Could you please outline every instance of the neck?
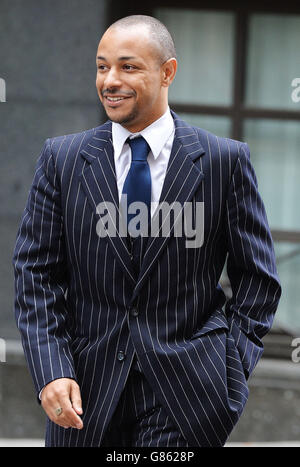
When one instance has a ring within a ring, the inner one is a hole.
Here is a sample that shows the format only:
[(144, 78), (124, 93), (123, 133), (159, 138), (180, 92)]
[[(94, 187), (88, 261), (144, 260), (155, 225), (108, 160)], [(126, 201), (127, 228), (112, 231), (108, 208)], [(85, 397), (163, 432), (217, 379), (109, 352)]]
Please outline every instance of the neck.
[(152, 124), (156, 121), (160, 119), (166, 112), (168, 108), (168, 102), (164, 108), (163, 108), (161, 112), (158, 113), (146, 122), (142, 122), (139, 124), (130, 124), (130, 122), (127, 123), (129, 124), (122, 124), (122, 126), (132, 133), (136, 133), (140, 132), (151, 125)]

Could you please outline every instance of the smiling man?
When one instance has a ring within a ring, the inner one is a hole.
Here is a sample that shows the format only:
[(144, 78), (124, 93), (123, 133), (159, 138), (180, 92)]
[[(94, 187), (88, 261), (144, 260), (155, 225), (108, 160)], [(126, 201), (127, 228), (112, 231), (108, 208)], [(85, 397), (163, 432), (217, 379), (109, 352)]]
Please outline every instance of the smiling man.
[[(97, 54), (97, 63), (98, 71), (96, 83), (99, 96), (109, 118), (113, 121), (122, 125), (133, 133), (143, 130), (157, 120), (166, 112), (168, 104), (168, 88), (175, 76), (177, 65), (175, 49), (171, 39), (164, 30), (151, 35), (151, 23), (148, 19), (148, 27), (143, 23), (139, 23), (130, 17), (125, 20), (119, 21), (106, 32), (100, 42)], [(167, 45), (161, 42), (165, 39), (159, 35), (167, 36)]]
[[(42, 150), (18, 234), (14, 255), (16, 298), (15, 302), (16, 318), (38, 397), (48, 416), (46, 446), (139, 446), (172, 447), (223, 446), (241, 414), (248, 397), (247, 380), (263, 352), (262, 338), (270, 329), (281, 291), (276, 269), (272, 240), (246, 143), (217, 137), (205, 130), (189, 126), (168, 107), (168, 89), (176, 75), (177, 63), (173, 40), (164, 25), (152, 17), (136, 15), (118, 20), (103, 34), (96, 54), (98, 94), (109, 119), (104, 125), (81, 133), (48, 139)], [(203, 204), (203, 243), (187, 249), (185, 234), (175, 235), (176, 219), (172, 219), (168, 235), (133, 235), (132, 224), (135, 202), (145, 206), (147, 226), (155, 222), (158, 202), (170, 205)], [(117, 214), (116, 223), (125, 222), (129, 230), (124, 238), (117, 229), (115, 235), (98, 236), (97, 225), (102, 219), (97, 208), (102, 203), (114, 206)], [(219, 281), (226, 260), (233, 295), (227, 302)]]

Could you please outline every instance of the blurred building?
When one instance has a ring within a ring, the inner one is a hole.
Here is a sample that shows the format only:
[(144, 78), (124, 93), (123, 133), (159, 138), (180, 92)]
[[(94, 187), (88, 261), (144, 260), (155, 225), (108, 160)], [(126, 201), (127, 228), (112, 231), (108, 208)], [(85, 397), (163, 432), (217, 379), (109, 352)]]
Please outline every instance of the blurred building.
[[(272, 331), (265, 339), (265, 353), (250, 382), (250, 398), (245, 412), (231, 437), (232, 441), (300, 440), (300, 364), (296, 338), (300, 336), (300, 224), (298, 183), (300, 176), (300, 88), (300, 4), (287, 1), (279, 6), (270, 1), (239, 2), (144, 0), (142, 8), (139, 1), (77, 0), (0, 0), (0, 78), (6, 82), (6, 102), (0, 102), (0, 181), (0, 274), (0, 338), (6, 339), (6, 363), (0, 363), (0, 437), (43, 437), (45, 418), (35, 399), (33, 388), (25, 363), (13, 315), (13, 278), (11, 260), (17, 229), (31, 183), (37, 158), (46, 138), (62, 134), (71, 133), (96, 126), (105, 120), (95, 88), (95, 54), (100, 37), (110, 22), (130, 14), (149, 14), (162, 20), (174, 36), (179, 63), (178, 73), (170, 91), (170, 107), (189, 122), (219, 135), (245, 141), (250, 145), (252, 162), (256, 170), (260, 192), (264, 201), (276, 248), (278, 269), (283, 288), (283, 293)], [(224, 272), (221, 283), (230, 296), (230, 285)]]

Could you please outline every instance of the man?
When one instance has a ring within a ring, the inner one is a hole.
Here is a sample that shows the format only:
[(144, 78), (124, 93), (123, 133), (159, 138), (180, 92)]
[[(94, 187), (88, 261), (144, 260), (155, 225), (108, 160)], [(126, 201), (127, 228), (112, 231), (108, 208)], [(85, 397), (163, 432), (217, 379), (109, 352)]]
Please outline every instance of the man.
[[(271, 236), (251, 163), (247, 144), (215, 136), (204, 130), (189, 126), (168, 108), (168, 89), (175, 76), (177, 64), (173, 41), (165, 27), (156, 19), (145, 16), (131, 16), (114, 23), (103, 35), (97, 51), (97, 91), (109, 119), (104, 125), (85, 132), (47, 140), (41, 153), (19, 232), (14, 255), (16, 294), (16, 320), (22, 335), (25, 352), (38, 395), (48, 417), (46, 446), (222, 446), (242, 413), (248, 396), (247, 380), (263, 351), (262, 338), (270, 328), (280, 295)], [(202, 241), (188, 246), (186, 231), (177, 229), (177, 221), (189, 202), (190, 216), (202, 232)], [(183, 209), (171, 218), (168, 235), (160, 235), (164, 217), (156, 230), (148, 230), (158, 217), (158, 202), (171, 207), (176, 203)], [(233, 297), (225, 303), (225, 296), (218, 282), (226, 260)], [(139, 216), (134, 203), (140, 203), (147, 208), (147, 217)], [(198, 206), (202, 207), (201, 224), (197, 224)], [(147, 229), (139, 232), (139, 226), (146, 223)], [(129, 227), (123, 236), (120, 225)]]

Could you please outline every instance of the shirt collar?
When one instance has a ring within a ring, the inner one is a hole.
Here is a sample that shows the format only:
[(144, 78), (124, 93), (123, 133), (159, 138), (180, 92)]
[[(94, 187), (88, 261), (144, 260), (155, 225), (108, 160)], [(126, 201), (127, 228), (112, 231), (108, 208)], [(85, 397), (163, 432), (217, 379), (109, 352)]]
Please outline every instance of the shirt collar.
[(147, 127), (138, 133), (132, 133), (118, 123), (112, 122), (112, 136), (115, 158), (116, 160), (120, 157), (123, 147), (128, 137), (135, 137), (139, 135), (143, 136), (149, 145), (152, 153), (155, 159), (159, 156), (164, 146), (174, 130), (174, 122), (169, 107), (168, 108), (164, 115)]

